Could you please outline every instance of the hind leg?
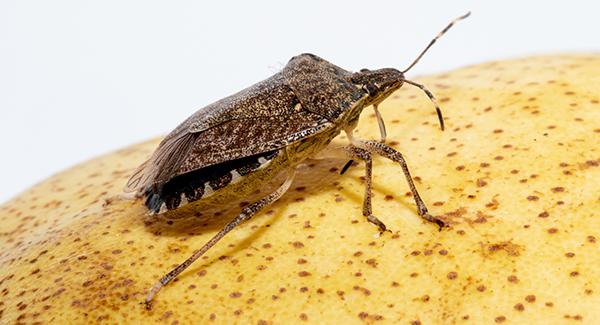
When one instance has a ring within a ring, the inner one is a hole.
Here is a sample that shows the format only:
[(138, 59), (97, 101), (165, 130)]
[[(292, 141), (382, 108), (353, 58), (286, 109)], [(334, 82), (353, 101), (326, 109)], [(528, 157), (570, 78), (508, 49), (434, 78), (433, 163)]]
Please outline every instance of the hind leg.
[(244, 208), (240, 214), (232, 220), (221, 230), (197, 251), (193, 253), (190, 257), (161, 278), (150, 290), (144, 302), (147, 309), (151, 309), (151, 302), (154, 296), (160, 291), (162, 287), (166, 285), (180, 274), (218, 242), (228, 233), (241, 223), (249, 219), (266, 206), (279, 199), (289, 188), (293, 180), (294, 174), (293, 171), (281, 186), (274, 192), (254, 203)]

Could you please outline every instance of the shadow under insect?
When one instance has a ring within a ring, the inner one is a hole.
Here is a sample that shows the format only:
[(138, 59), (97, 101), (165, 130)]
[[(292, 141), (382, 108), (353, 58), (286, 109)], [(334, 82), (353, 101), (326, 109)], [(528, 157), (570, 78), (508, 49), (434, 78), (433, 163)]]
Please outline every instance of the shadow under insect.
[[(229, 222), (238, 215), (243, 208), (271, 193), (284, 181), (285, 175), (281, 174), (243, 199), (217, 204), (208, 204), (203, 201), (190, 203), (180, 208), (156, 215), (147, 215), (140, 219), (147, 231), (159, 236), (178, 237), (184, 235), (195, 236), (220, 230)], [(296, 176), (289, 190), (278, 200), (272, 204), (256, 217), (261, 218), (269, 218), (260, 229), (256, 229), (251, 235), (238, 244), (234, 250), (246, 247), (263, 233), (270, 226), (272, 220), (279, 217), (281, 213), (273, 213), (296, 201), (302, 200), (318, 193), (324, 188), (330, 186), (338, 187), (337, 181), (344, 177), (352, 177), (351, 174), (339, 175), (345, 160), (339, 159), (321, 159), (319, 160), (310, 160), (297, 168)], [(388, 196), (393, 195), (394, 199), (404, 205), (409, 206), (414, 210), (412, 197), (401, 195), (402, 188), (391, 192), (389, 188), (378, 186), (376, 179), (373, 192)], [(360, 208), (363, 200), (363, 191), (358, 191), (338, 188), (339, 195), (346, 200), (350, 200)], [(358, 169), (359, 176), (363, 168), (362, 164), (355, 162), (350, 169)], [(401, 171), (398, 171), (398, 177), (403, 177)]]
[[(160, 236), (180, 236), (185, 233), (191, 236), (222, 229), (225, 225), (239, 214), (241, 210), (249, 204), (258, 200), (272, 192), (283, 182), (286, 176), (282, 174), (262, 186), (246, 197), (236, 201), (222, 202), (218, 204), (212, 203), (207, 203), (203, 200), (187, 204), (175, 210), (168, 211), (162, 214), (145, 216), (141, 220), (144, 224), (146, 230)], [(335, 180), (345, 176), (339, 175), (339, 169), (343, 164), (343, 160), (338, 159), (313, 160), (297, 168), (296, 176), (288, 192), (281, 198), (268, 207), (259, 217), (264, 219), (265, 211), (268, 216), (270, 211), (277, 210), (299, 199), (312, 195)], [(356, 204), (360, 204), (359, 198)]]

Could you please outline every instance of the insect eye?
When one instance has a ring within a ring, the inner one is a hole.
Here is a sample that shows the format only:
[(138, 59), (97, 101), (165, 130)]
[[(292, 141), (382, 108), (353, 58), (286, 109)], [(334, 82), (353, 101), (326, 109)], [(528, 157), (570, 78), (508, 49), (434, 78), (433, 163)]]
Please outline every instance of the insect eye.
[(365, 68), (364, 68), (359, 71), (361, 72), (370, 72), (370, 70)]
[(377, 93), (378, 91), (378, 89), (376, 85), (370, 83), (363, 86), (364, 90), (366, 90), (369, 95), (373, 95)]

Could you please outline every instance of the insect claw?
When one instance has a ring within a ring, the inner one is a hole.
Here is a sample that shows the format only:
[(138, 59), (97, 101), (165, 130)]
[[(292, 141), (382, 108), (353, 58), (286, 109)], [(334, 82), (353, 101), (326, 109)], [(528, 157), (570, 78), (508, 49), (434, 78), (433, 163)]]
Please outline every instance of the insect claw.
[(148, 310), (148, 311), (152, 309), (152, 302), (147, 300), (146, 300), (144, 301), (143, 301), (138, 304), (143, 305), (144, 305), (145, 309)]
[(432, 222), (438, 225), (439, 229), (437, 229), (441, 232), (442, 228), (449, 227), (449, 224), (443, 220), (439, 218), (433, 216), (424, 208), (422, 209), (419, 209), (419, 213), (423, 219), (424, 219), (429, 222)]
[(369, 215), (368, 217), (367, 215), (367, 220), (378, 227), (380, 231), (380, 235), (387, 231), (391, 231), (387, 229), (387, 228), (384, 223), (379, 220), (378, 218), (373, 215)]
[(439, 226), (438, 231), (442, 231), (443, 228), (448, 227), (449, 227), (449, 224), (442, 220), (437, 218), (435, 218), (435, 223)]

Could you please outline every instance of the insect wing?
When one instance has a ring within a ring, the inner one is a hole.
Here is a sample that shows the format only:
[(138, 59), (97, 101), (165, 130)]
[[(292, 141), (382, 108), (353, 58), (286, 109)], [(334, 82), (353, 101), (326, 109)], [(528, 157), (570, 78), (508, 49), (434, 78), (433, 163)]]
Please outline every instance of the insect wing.
[(282, 74), (279, 73), (268, 79), (208, 106), (198, 111), (180, 125), (165, 138), (150, 158), (136, 170), (124, 190), (128, 192), (147, 190), (151, 186), (160, 187), (174, 177), (189, 172), (227, 161), (241, 158), (281, 148), (293, 142), (309, 136), (329, 127), (331, 123), (320, 115), (304, 110), (291, 88), (285, 83)]
[(205, 131), (199, 134), (192, 148), (178, 170), (178, 174), (182, 174), (208, 166), (282, 148), (290, 144), (326, 129), (332, 125), (328, 120), (316, 114), (302, 110), (293, 114), (264, 117), (258, 117), (228, 121)]

